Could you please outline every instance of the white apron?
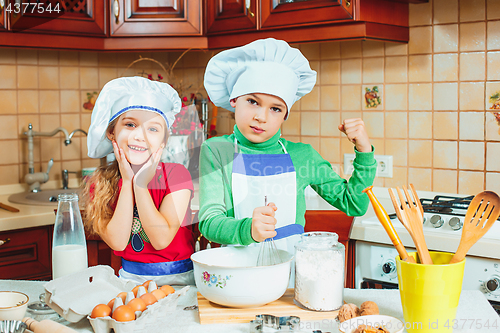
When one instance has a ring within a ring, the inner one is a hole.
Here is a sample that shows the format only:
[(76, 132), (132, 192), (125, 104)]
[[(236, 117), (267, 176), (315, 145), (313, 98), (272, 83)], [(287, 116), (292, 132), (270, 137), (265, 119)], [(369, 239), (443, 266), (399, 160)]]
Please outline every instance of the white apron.
[[(266, 195), (268, 203), (273, 202), (278, 209), (275, 213), (277, 235), (274, 239), (276, 246), (280, 249), (288, 251), (291, 255), (295, 255), (295, 246), (304, 230), (303, 226), (295, 223), (296, 219), (296, 173), (291, 158), (283, 144), (278, 140), (285, 154), (243, 154), (238, 152), (238, 145), (235, 137), (235, 151), (232, 170), (232, 193), (235, 218), (240, 219), (251, 217), (255, 208), (264, 206)], [(293, 260), (289, 287), (294, 285), (294, 262)], [(262, 244), (251, 244), (260, 246)]]

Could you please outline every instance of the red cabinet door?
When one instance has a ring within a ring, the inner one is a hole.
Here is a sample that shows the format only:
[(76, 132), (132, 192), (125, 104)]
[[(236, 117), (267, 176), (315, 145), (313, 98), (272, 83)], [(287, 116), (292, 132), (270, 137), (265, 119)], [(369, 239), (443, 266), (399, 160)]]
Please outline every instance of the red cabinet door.
[(206, 5), (206, 14), (207, 34), (212, 34), (242, 31), (249, 31), (257, 29), (257, 16), (258, 10), (257, 6), (258, 0), (207, 0)]
[(329, 23), (337, 21), (348, 20), (354, 20), (353, 9), (355, 5), (355, 0), (303, 0), (299, 1), (289, 0), (261, 0), (261, 15), (260, 28), (265, 29), (284, 27), (290, 27), (306, 25), (317, 25)]
[(6, 3), (6, 10), (10, 20), (10, 30), (17, 31), (40, 33), (77, 35), (94, 36), (104, 36), (106, 33), (105, 0), (67, 0), (63, 1), (55, 0), (50, 0), (38, 3), (32, 0), (4, 0)]
[(110, 0), (111, 36), (202, 36), (202, 27), (201, 20), (202, 6), (201, 1), (185, 0)]

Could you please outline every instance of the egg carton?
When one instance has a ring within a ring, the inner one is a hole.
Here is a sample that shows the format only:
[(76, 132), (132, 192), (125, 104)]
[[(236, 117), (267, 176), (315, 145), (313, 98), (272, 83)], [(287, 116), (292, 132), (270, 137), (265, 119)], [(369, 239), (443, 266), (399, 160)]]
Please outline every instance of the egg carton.
[(113, 269), (108, 266), (100, 265), (87, 268), (86, 270), (55, 279), (45, 284), (45, 302), (61, 316), (68, 321), (74, 323), (79, 321), (90, 314), (95, 305), (103, 303), (106, 304), (119, 293), (125, 291), (131, 291), (136, 285), (132, 282), (123, 280), (116, 276)]
[(143, 311), (135, 320), (127, 322), (119, 322), (110, 317), (92, 318), (88, 317), (89, 320), (95, 333), (108, 333), (113, 329), (115, 333), (145, 333), (158, 332), (158, 321), (157, 319), (166, 313), (175, 311), (179, 297), (186, 294), (190, 287), (186, 286), (151, 305), (148, 305), (146, 310)]

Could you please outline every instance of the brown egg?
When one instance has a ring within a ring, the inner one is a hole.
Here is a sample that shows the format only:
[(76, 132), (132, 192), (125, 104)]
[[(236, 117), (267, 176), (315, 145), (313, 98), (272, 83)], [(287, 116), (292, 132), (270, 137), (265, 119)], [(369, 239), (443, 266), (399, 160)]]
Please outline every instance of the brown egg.
[(121, 292), (115, 297), (120, 297), (122, 300), (124, 304), (126, 299), (127, 293), (127, 292)]
[(126, 305), (123, 305), (116, 308), (111, 317), (117, 321), (124, 322), (131, 321), (135, 320), (135, 315), (134, 311), (130, 306)]
[(152, 294), (151, 293), (147, 293), (143, 295), (139, 298), (141, 299), (145, 302), (147, 306), (153, 304), (157, 302), (157, 298)]
[(175, 292), (175, 290), (172, 286), (168, 285), (164, 285), (160, 287), (160, 291), (161, 290), (167, 295), (168, 295)]
[(161, 299), (165, 298), (166, 296), (165, 292), (160, 289), (156, 289), (151, 292), (151, 294), (153, 294), (159, 302), (160, 298)]
[(103, 317), (110, 316), (111, 314), (111, 309), (108, 305), (104, 304), (97, 304), (93, 309), (90, 317), (93, 318)]
[(142, 311), (146, 310), (147, 307), (146, 304), (143, 299), (139, 298), (135, 298), (131, 300), (126, 304), (130, 307), (135, 311)]
[(149, 281), (145, 281), (142, 285), (146, 288), (144, 289), (148, 290), (149, 285), (152, 280), (147, 280)]
[(141, 286), (143, 285), (139, 285), (135, 286), (132, 290), (132, 291), (137, 298), (137, 293), (140, 286)]
[(115, 301), (115, 298), (111, 299), (107, 304), (107, 306), (111, 309), (112, 309)]

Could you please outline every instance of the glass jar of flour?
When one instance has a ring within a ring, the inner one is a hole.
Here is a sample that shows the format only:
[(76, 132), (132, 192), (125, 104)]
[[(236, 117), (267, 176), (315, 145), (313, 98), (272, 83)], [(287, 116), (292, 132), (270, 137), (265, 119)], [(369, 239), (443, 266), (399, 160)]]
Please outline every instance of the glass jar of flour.
[(345, 249), (344, 245), (338, 242), (338, 236), (336, 233), (324, 232), (309, 232), (301, 235), (301, 240), (296, 244), (295, 259), (295, 282), (294, 299), (302, 306), (309, 309), (317, 311), (330, 311), (339, 309), (343, 304)]

